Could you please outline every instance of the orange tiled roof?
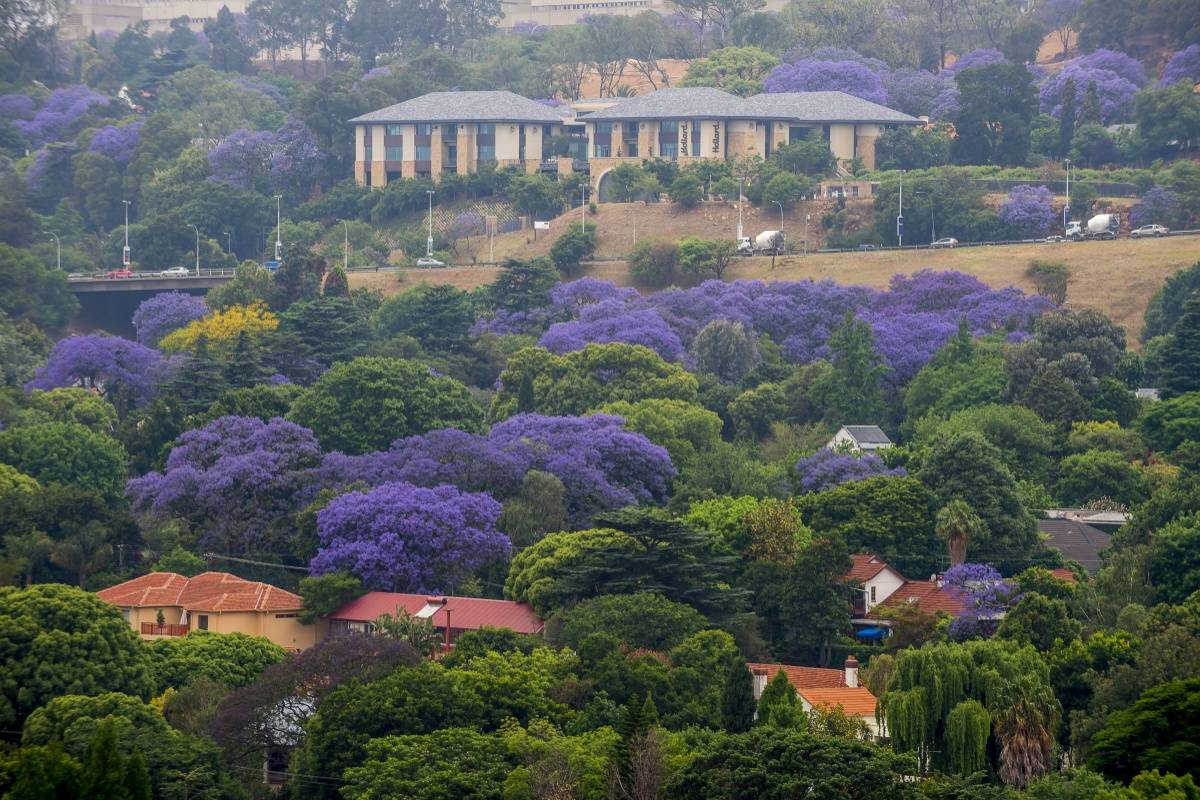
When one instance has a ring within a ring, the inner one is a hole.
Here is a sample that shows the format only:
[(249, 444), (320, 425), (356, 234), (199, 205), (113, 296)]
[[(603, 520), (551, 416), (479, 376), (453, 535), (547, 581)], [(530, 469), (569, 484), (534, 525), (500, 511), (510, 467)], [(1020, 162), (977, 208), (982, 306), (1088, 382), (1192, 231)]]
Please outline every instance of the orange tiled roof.
[(835, 669), (765, 663), (747, 663), (748, 668), (753, 672), (764, 669), (769, 680), (780, 671), (784, 672), (788, 680), (797, 691), (804, 689), (817, 689), (845, 687), (845, 674), (843, 670)]
[(229, 573), (217, 572), (206, 572), (189, 579), (176, 573), (156, 573), (147, 574), (97, 592), (99, 598), (111, 604), (123, 607), (147, 607), (178, 606), (191, 611), (229, 612), (244, 611), (295, 611), (302, 608), (304, 602), (300, 596), (265, 583), (245, 580)]
[(847, 581), (866, 582), (888, 567), (884, 561), (876, 556), (869, 554), (852, 554), (850, 557), (852, 561), (852, 569), (846, 574)]
[(798, 693), (813, 707), (833, 709), (840, 707), (847, 716), (860, 717), (874, 717), (877, 703), (875, 696), (865, 687), (842, 687), (832, 688), (814, 688), (798, 689)]
[(933, 613), (941, 611), (955, 617), (962, 613), (962, 604), (933, 581), (906, 581), (900, 588), (872, 609), (868, 616), (877, 617), (878, 610), (882, 608), (896, 608), (908, 603), (917, 603), (922, 610)]
[(1074, 573), (1070, 569), (1061, 567), (1059, 568), (1050, 569), (1050, 573), (1057, 579), (1071, 583), (1078, 583), (1077, 579)]

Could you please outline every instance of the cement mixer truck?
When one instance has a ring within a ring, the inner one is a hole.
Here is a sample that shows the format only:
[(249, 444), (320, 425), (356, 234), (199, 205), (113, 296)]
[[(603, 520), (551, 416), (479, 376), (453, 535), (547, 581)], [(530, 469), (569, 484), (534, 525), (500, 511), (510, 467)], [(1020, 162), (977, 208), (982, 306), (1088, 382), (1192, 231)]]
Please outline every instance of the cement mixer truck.
[(741, 237), (737, 243), (737, 253), (744, 256), (763, 254), (780, 254), (784, 251), (785, 239), (783, 231), (769, 230), (759, 234), (752, 240), (748, 237)]
[(1080, 221), (1070, 221), (1064, 234), (1066, 238), (1073, 241), (1079, 241), (1093, 239), (1115, 239), (1120, 226), (1120, 214), (1106, 213), (1097, 215), (1088, 220), (1084, 227)]

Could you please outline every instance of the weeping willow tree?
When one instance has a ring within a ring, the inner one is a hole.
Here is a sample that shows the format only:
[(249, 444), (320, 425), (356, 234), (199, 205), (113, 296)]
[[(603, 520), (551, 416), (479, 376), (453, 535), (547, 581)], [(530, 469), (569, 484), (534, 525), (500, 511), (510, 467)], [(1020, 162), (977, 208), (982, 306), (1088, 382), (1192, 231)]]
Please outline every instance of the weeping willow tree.
[(922, 769), (964, 776), (983, 771), (997, 774), (1008, 784), (1022, 787), (1049, 769), (1060, 709), (1050, 687), (1048, 667), (1034, 649), (996, 640), (927, 646), (898, 653), (879, 703), (894, 749), (915, 754)]

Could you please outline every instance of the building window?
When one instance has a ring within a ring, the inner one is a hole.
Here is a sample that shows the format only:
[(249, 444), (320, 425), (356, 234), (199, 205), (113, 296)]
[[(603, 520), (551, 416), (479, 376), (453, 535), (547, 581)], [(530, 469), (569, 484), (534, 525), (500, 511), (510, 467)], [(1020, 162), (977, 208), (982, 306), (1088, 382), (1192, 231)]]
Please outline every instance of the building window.
[(284, 613), (282, 614), (276, 614), (275, 617), (277, 619), (285, 619), (298, 618), (298, 613)]
[(458, 129), (458, 124), (447, 124), (445, 127), (443, 138), (452, 139), (457, 137)]
[(428, 144), (417, 144), (415, 148), (415, 157), (416, 161), (421, 161), (426, 162), (431, 160), (431, 146)]
[(494, 135), (495, 131), (495, 123), (480, 123), (478, 126), (478, 135)]
[(611, 153), (612, 123), (608, 122), (598, 122), (594, 124), (594, 155), (597, 157), (609, 157)]
[(876, 602), (876, 586), (872, 585), (870, 588), (870, 602), (873, 606)]
[(364, 146), (364, 161), (368, 162), (372, 161), (372, 145), (368, 144)]
[(391, 136), (401, 136), (401, 125), (397, 124), (390, 124), (386, 126), (386, 135)]
[(674, 160), (678, 156), (679, 124), (677, 121), (664, 121), (660, 123), (658, 147), (661, 156)]
[(209, 630), (209, 619), (208, 615), (197, 615), (197, 629), (206, 631)]
[(700, 120), (692, 120), (692, 130), (691, 153), (692, 156), (699, 156), (701, 143), (700, 139), (701, 125)]
[(131, 608), (122, 608), (122, 615), (125, 621), (130, 621), (131, 613)]
[(416, 134), (419, 136), (431, 136), (432, 132), (432, 124), (418, 124), (416, 127)]
[(402, 154), (403, 150), (402, 146), (398, 146), (390, 145), (385, 148), (385, 161), (402, 161)]
[(477, 148), (477, 160), (481, 162), (495, 161), (496, 157), (494, 144), (484, 144), (480, 143)]

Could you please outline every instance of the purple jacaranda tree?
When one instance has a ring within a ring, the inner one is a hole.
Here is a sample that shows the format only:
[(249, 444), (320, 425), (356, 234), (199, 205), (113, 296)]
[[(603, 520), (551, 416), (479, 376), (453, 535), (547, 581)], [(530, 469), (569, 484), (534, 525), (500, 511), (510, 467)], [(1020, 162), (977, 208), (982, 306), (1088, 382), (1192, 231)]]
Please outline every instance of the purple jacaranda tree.
[(954, 82), (926, 70), (914, 69), (899, 69), (884, 75), (884, 82), (891, 107), (914, 116), (931, 115), (937, 100)]
[(816, 451), (813, 455), (800, 459), (795, 466), (797, 486), (801, 493), (818, 492), (833, 488), (845, 483), (881, 476), (903, 476), (908, 474), (903, 467), (889, 468), (877, 454), (865, 453), (858, 456), (840, 453), (824, 448)]
[(143, 120), (135, 120), (134, 122), (121, 126), (108, 125), (97, 130), (89, 143), (88, 150), (111, 158), (118, 163), (124, 165), (131, 159), (138, 142)]
[(509, 539), (495, 528), (501, 505), (486, 493), (465, 493), (450, 485), (428, 488), (400, 482), (383, 484), (367, 492), (351, 492), (335, 498), (317, 514), (318, 551), (310, 563), (311, 574), (318, 575), (345, 569), (359, 577), (368, 588), (389, 591), (428, 592), (451, 591), (474, 570), (507, 556), (510, 550)]
[(202, 298), (177, 291), (156, 294), (139, 304), (132, 318), (132, 323), (136, 331), (139, 342), (150, 347), (156, 347), (161, 338), (171, 332), (205, 316), (207, 309)]
[(131, 404), (142, 404), (153, 396), (155, 383), (163, 377), (164, 363), (159, 352), (136, 342), (113, 336), (88, 335), (68, 337), (57, 342), (52, 349), (45, 366), (39, 369), (26, 388), (48, 390), (61, 387), (80, 386), (94, 390), (111, 401), (122, 418)]
[(764, 91), (770, 93), (788, 92), (839, 91), (885, 106), (888, 100), (887, 92), (879, 75), (863, 64), (855, 61), (828, 61), (809, 59), (803, 59), (792, 63), (780, 64), (771, 70), (764, 79)]
[(1122, 52), (1101, 48), (1071, 60), (1067, 66), (1084, 69), (1108, 70), (1138, 87), (1144, 86), (1147, 82), (1146, 74), (1141, 62)]
[(294, 117), (289, 117), (274, 135), (274, 147), (269, 160), (268, 171), (272, 191), (300, 195), (312, 184), (319, 171), (321, 163), (321, 152), (315, 136), (304, 122)]
[(486, 233), (486, 226), (484, 218), (478, 213), (471, 211), (464, 211), (456, 214), (447, 231), (447, 237), (452, 240), (461, 239)]
[(889, 72), (889, 66), (882, 60), (866, 56), (851, 48), (827, 46), (809, 50), (802, 47), (793, 48), (784, 53), (782, 60), (787, 63), (792, 63), (803, 60), (834, 62), (854, 62), (862, 65), (878, 75), (883, 76)]
[(546, 27), (530, 20), (523, 20), (514, 24), (512, 28), (512, 34), (518, 36), (533, 36), (538, 35), (546, 31)]
[(566, 509), (573, 525), (585, 525), (595, 513), (641, 503), (661, 503), (667, 499), (676, 471), (666, 450), (637, 433), (625, 431), (621, 417), (599, 414), (583, 417), (555, 417), (536, 414), (518, 414), (494, 426), (488, 436), (489, 441), (500, 448), (511, 451), (527, 448), (532, 455), (532, 468), (554, 474), (564, 484)]
[(1103, 122), (1108, 123), (1122, 120), (1128, 117), (1132, 108), (1132, 99), (1138, 89), (1137, 85), (1111, 70), (1082, 66), (1072, 63), (1042, 84), (1039, 90), (1040, 111), (1058, 117), (1061, 113), (1062, 95), (1068, 80), (1074, 80), (1077, 114), (1082, 112), (1084, 98), (1090, 85), (1095, 84)]
[(23, 94), (6, 94), (0, 96), (0, 121), (11, 122), (17, 120), (27, 120), (33, 117), (35, 104), (31, 97)]
[(1200, 42), (1174, 53), (1164, 68), (1162, 75), (1158, 82), (1158, 87), (1165, 87), (1181, 81), (1188, 81), (1194, 83), (1200, 83)]
[(944, 69), (941, 73), (943, 77), (952, 77), (959, 72), (968, 69), (974, 69), (997, 64), (1009, 64), (1009, 60), (999, 50), (991, 48), (982, 48), (966, 52), (952, 64)]
[(931, 120), (938, 121), (952, 120), (960, 112), (960, 92), (956, 82), (948, 82), (932, 103), (929, 112)]
[(301, 510), (312, 494), (311, 471), (320, 461), (320, 448), (312, 431), (277, 417), (265, 422), (258, 418), (229, 416), (217, 418), (203, 427), (185, 432), (174, 443), (162, 472), (152, 472), (128, 482), (126, 490), (135, 514), (153, 519), (183, 518), (199, 533), (202, 546), (225, 548), (223, 552), (249, 552), (271, 545), (272, 530), (285, 538), (279, 528), (288, 527), (291, 514)]
[(965, 563), (949, 568), (941, 578), (943, 590), (962, 604), (962, 613), (952, 621), (949, 631), (952, 639), (961, 640), (982, 636), (990, 636), (999, 624), (1005, 612), (1019, 601), (1020, 597), (1017, 586), (1004, 580), (998, 571), (989, 564)]
[(583, 349), (587, 344), (617, 342), (647, 346), (668, 361), (683, 361), (687, 354), (678, 335), (659, 314), (647, 309), (630, 311), (617, 301), (607, 301), (585, 307), (577, 319), (552, 325), (540, 339), (539, 344), (554, 353), (560, 354)]
[(270, 160), (275, 144), (275, 138), (270, 131), (250, 131), (246, 129), (239, 129), (228, 135), (207, 154), (212, 178), (244, 188), (266, 187)]
[(31, 144), (38, 146), (53, 141), (60, 141), (69, 133), (72, 126), (95, 106), (107, 105), (111, 99), (83, 85), (76, 85), (55, 90), (29, 120), (15, 120), (14, 125)]
[(1052, 206), (1053, 194), (1049, 189), (1043, 186), (1018, 185), (1011, 190), (998, 212), (999, 220), (1012, 228), (1018, 238), (1043, 238), (1058, 226), (1058, 218)]
[(286, 110), (290, 105), (286, 95), (278, 86), (252, 77), (244, 76), (234, 77), (234, 83), (246, 89), (258, 92), (268, 97), (279, 107)]
[(551, 291), (551, 308), (557, 317), (563, 319), (573, 319), (580, 309), (588, 305), (612, 299), (629, 302), (640, 296), (637, 291), (631, 288), (617, 286), (611, 282), (590, 278), (585, 278), (555, 285)]
[(1130, 208), (1129, 216), (1130, 224), (1134, 228), (1153, 223), (1169, 226), (1177, 224), (1178, 220), (1181, 215), (1181, 206), (1178, 196), (1175, 192), (1160, 186), (1156, 186), (1146, 192), (1139, 201)]
[(240, 129), (230, 134), (208, 153), (211, 179), (258, 191), (302, 195), (318, 173), (320, 153), (314, 136), (304, 123), (294, 118), (290, 118), (276, 132)]

